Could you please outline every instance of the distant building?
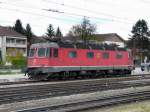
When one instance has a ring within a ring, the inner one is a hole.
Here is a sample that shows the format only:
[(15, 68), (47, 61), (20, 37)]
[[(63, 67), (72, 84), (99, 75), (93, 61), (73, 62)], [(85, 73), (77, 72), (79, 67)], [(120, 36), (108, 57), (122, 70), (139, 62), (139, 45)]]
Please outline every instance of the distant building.
[(94, 35), (97, 37), (95, 38), (101, 41), (99, 42), (110, 44), (115, 44), (119, 46), (120, 47), (125, 47), (126, 45), (126, 41), (120, 36), (116, 33), (110, 33), (106, 34), (98, 34)]
[[(116, 33), (108, 33), (106, 34), (95, 34), (94, 36), (94, 40), (99, 43), (100, 43), (115, 44), (119, 46), (120, 47), (125, 47), (126, 45), (126, 41), (120, 36)], [(78, 41), (82, 40), (78, 37), (62, 37), (64, 38), (60, 38), (64, 41), (68, 40), (73, 41), (75, 42)]]
[(7, 27), (0, 26), (0, 59), (4, 61), (6, 61), (6, 57), (7, 53), (12, 54), (10, 55), (15, 55), (15, 52), (10, 52), (10, 49), (15, 49), (16, 51), (21, 53), (25, 56), (27, 56), (27, 38), (21, 34), (18, 33), (11, 28)]
[[(118, 45), (120, 47), (126, 47), (126, 41), (120, 36), (116, 33), (108, 33), (106, 34), (96, 34), (92, 37), (94, 38), (94, 42), (99, 43), (114, 44)], [(58, 41), (56, 40), (60, 41), (58, 40), (66, 41), (70, 41), (77, 42), (82, 41), (80, 37), (66, 36), (65, 37), (61, 37), (60, 39), (60, 37), (56, 37), (52, 38), (51, 42), (52, 41)], [(32, 39), (32, 43), (46, 42), (50, 42), (51, 41), (46, 38), (48, 37), (42, 36), (40, 37), (33, 37)], [(89, 40), (92, 42), (93, 42), (93, 40)]]
[(47, 42), (49, 41), (47, 41), (45, 36), (33, 36), (31, 39), (31, 44), (36, 43)]

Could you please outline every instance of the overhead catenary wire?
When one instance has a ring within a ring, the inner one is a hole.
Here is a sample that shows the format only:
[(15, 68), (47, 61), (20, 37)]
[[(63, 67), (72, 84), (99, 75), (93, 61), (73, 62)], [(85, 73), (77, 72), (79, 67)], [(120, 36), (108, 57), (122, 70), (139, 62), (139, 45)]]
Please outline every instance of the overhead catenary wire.
[(58, 13), (66, 14), (75, 16), (84, 17), (90, 18), (93, 19), (97, 19), (111, 21), (115, 21), (112, 19), (105, 18), (95, 17), (87, 16), (79, 14), (67, 12), (63, 12), (58, 10), (48, 9), (43, 9), (43, 10), (51, 12)]
[(59, 20), (67, 22), (75, 22), (73, 23), (77, 22), (79, 22), (73, 19), (69, 19), (57, 17), (52, 17), (54, 16), (46, 15), (37, 13), (33, 12), (35, 13), (31, 12), (25, 11), (18, 9), (6, 8), (0, 7), (1, 9), (5, 10), (18, 12), (31, 15), (34, 16), (39, 16), (44, 18), (48, 18), (56, 20)]
[(129, 19), (128, 18), (115, 16), (111, 14), (106, 13), (98, 11), (91, 10), (86, 8), (85, 10), (85, 8), (77, 7), (76, 7), (72, 5), (61, 3), (56, 2), (49, 0), (42, 0), (53, 4), (64, 6), (62, 7), (67, 7), (72, 8), (78, 10), (86, 11), (87, 12), (94, 13), (98, 15), (101, 15), (114, 18), (117, 19), (119, 19), (127, 21), (127, 20), (130, 21), (134, 21)]
[[(118, 22), (126, 24), (131, 24), (134, 22), (124, 21), (126, 20), (121, 20), (117, 19), (119, 20), (115, 19), (106, 18), (98, 17), (92, 17), (94, 16), (90, 17), (92, 16), (87, 16), (88, 18), (95, 19), (99, 20), (98, 19), (100, 20), (104, 20), (114, 22)], [(85, 17), (86, 15), (77, 14), (75, 13), (65, 12), (57, 11), (56, 13), (60, 14), (58, 13), (60, 13), (68, 15), (77, 16), (81, 17)], [(51, 11), (51, 9), (44, 9), (45, 10), (53, 12), (55, 11)], [(10, 2), (9, 5), (16, 5), (14, 4), (10, 4)], [(4, 2), (5, 4), (9, 4), (8, 3)], [(32, 14), (34, 15), (33, 12)], [(17, 5), (16, 7), (18, 7)], [(63, 4), (62, 3), (62, 5), (63, 5)], [(17, 10), (18, 10), (18, 9), (17, 8)], [(39, 10), (40, 10), (40, 9), (39, 8)], [(52, 10), (53, 10), (53, 9), (52, 8)], [(26, 12), (25, 11), (25, 13), (26, 13)], [(53, 19), (54, 19), (54, 18), (53, 17)], [(43, 10), (43, 9), (42, 9), (42, 10)]]
[[(81, 21), (81, 18), (74, 19), (76, 18), (65, 18), (59, 17), (55, 17), (48, 15), (49, 16), (46, 15), (33, 12), (30, 12), (24, 11), (20, 9), (14, 8), (16, 9), (9, 8), (5, 8), (1, 7), (2, 9), (12, 11), (19, 12), (32, 15), (34, 16), (38, 16), (46, 18), (51, 18), (52, 19), (64, 21), (69, 22), (75, 22), (73, 23), (77, 22), (76, 23)], [(3, 3), (17, 7), (20, 7), (15, 5), (17, 4), (14, 4), (10, 3), (2, 2)], [(35, 9), (38, 9), (39, 11), (43, 11), (43, 9), (37, 8)], [(79, 15), (73, 15), (75, 16), (79, 16)], [(79, 19), (80, 20), (76, 20), (78, 19)], [(64, 14), (63, 12), (62, 14)], [(28, 8), (29, 8), (29, 7), (28, 6)], [(71, 15), (71, 14), (70, 13), (70, 15)], [(81, 17), (81, 14), (80, 16)]]
[[(113, 21), (118, 22), (116, 21), (121, 22), (123, 23), (124, 21), (125, 25), (127, 23), (131, 24), (129, 23), (133, 24), (135, 20), (131, 20), (127, 18), (116, 16), (114, 16), (114, 15), (101, 12), (97, 11), (93, 11), (89, 9), (85, 9), (80, 7), (75, 7), (75, 6), (62, 3), (51, 1), (53, 0), (41, 0), (44, 1), (49, 1), (47, 2), (51, 3), (64, 6), (66, 7), (67, 5), (67, 7), (77, 9), (86, 11), (87, 10), (89, 12), (96, 13), (102, 15), (108, 16), (116, 19), (112, 19), (110, 20), (113, 20), (112, 23)], [(98, 6), (98, 3), (102, 3), (100, 2), (104, 3), (101, 1), (95, 1), (94, 4), (96, 2)], [(11, 3), (10, 2), (8, 3), (9, 2), (3, 2), (7, 4), (9, 4), (16, 5)], [(108, 19), (109, 21), (110, 19), (111, 18), (106, 18), (106, 21)], [(74, 14), (74, 16), (78, 15), (80, 14)], [(30, 7), (27, 8), (35, 9)], [(102, 18), (100, 16), (99, 20), (100, 18), (102, 19), (104, 18)], [(142, 1), (146, 1), (144, 0), (139, 0)], [(36, 9), (40, 9), (41, 8), (36, 8)], [(65, 12), (66, 14), (68, 13), (66, 12)], [(85, 16), (87, 15), (82, 15)], [(111, 2), (110, 4), (112, 4)], [(92, 18), (91, 16), (90, 18)]]
[(146, 0), (138, 0), (141, 2), (147, 5), (150, 4), (150, 1)]
[[(58, 13), (66, 14), (76, 16), (84, 17), (84, 15), (77, 14), (66, 12), (62, 12), (58, 11)], [(91, 18), (105, 20), (110, 21), (114, 21), (111, 19), (103, 18), (91, 17), (89, 18)], [(16, 6), (16, 4), (9, 3), (5, 2), (1, 2), (5, 4), (12, 5), (17, 7), (19, 6)], [(36, 8), (36, 9), (41, 10), (41, 9), (40, 8)], [(21, 11), (25, 13), (27, 12), (25, 11)], [(42, 10), (46, 10), (47, 9), (42, 9)], [(21, 10), (15, 9), (19, 11)], [(55, 11), (56, 13), (57, 11), (58, 10)], [(31, 8), (31, 7), (27, 7), (30, 8)], [(33, 12), (32, 14), (34, 15)], [(54, 10), (52, 11), (54, 12)], [(33, 9), (34, 8), (32, 8), (32, 9)], [(49, 8), (49, 10), (50, 10), (50, 9)], [(30, 13), (30, 12), (29, 11), (29, 13)]]
[[(16, 4), (9, 2), (10, 3), (5, 2), (6, 7), (8, 5), (16, 6), (15, 7), (14, 9), (5, 7), (1, 7), (5, 10), (13, 11), (18, 12), (25, 14), (27, 14), (31, 16), (37, 16), (37, 17), (39, 16), (43, 18), (48, 18), (52, 19), (69, 23), (71, 22), (76, 24), (78, 21), (78, 23), (81, 22), (82, 17), (85, 17), (86, 13), (84, 14), (75, 13), (63, 11), (59, 11), (56, 7), (56, 9), (45, 9), (45, 10), (44, 12), (43, 9), (45, 8), (41, 9), (43, 8), (34, 7), (36, 8), (30, 7), (27, 5), (25, 5), (22, 7), (26, 8), (26, 7), (31, 9), (35, 9), (36, 10), (34, 11), (25, 11), (21, 9), (22, 6), (20, 6), (17, 4)], [(96, 19), (97, 21), (96, 25), (97, 23), (98, 25), (98, 21), (101, 25), (101, 22), (100, 21), (103, 20), (107, 21), (108, 22), (120, 23), (127, 24), (131, 24), (129, 25), (134, 24), (131, 21), (122, 19), (116, 17), (116, 19), (111, 19), (110, 17), (102, 18), (104, 17), (98, 17), (86, 16), (88, 17), (90, 17), (88, 18), (92, 20), (92, 19)], [(46, 15), (45, 11), (47, 11), (52, 12), (50, 13), (55, 13), (59, 16), (57, 17), (56, 17), (52, 14), (52, 15), (47, 13)], [(56, 12), (52, 11), (50, 11), (48, 10), (57, 10)], [(38, 10), (38, 12), (34, 12), (37, 10)], [(63, 14), (65, 16), (60, 16)], [(62, 18), (62, 17), (66, 17), (67, 18)], [(77, 19), (73, 18), (76, 17), (77, 17)], [(101, 14), (99, 15), (101, 16)], [(73, 15), (74, 17), (72, 17)]]
[(99, 17), (89, 16), (87, 16), (79, 14), (67, 12), (63, 12), (58, 10), (48, 9), (43, 9), (43, 10), (56, 13), (62, 13), (75, 16), (85, 17), (93, 19), (97, 19), (109, 21), (113, 22), (113, 21), (122, 23), (127, 24), (132, 24), (132, 22), (128, 22), (120, 20), (112, 19)]

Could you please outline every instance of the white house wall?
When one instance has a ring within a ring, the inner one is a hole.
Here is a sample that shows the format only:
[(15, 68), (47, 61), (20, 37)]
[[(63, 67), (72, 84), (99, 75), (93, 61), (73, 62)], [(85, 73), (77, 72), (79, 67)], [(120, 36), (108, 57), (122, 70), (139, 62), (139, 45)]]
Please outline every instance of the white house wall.
[(0, 48), (2, 48), (2, 36), (0, 36)]
[[(10, 47), (21, 48), (27, 48), (27, 39), (22, 37), (7, 37), (7, 39), (14, 39), (16, 41), (13, 42), (9, 42), (11, 43), (6, 42), (6, 47)], [(22, 40), (26, 43), (20, 43), (22, 44), (15, 42), (18, 40)]]
[[(13, 37), (9, 36), (8, 38), (7, 36), (6, 43), (6, 48), (16, 48), (25, 49), (25, 51), (23, 55), (26, 56), (27, 56), (27, 38), (23, 37)], [(14, 42), (7, 42), (7, 39), (14, 39)], [(23, 43), (17, 43), (17, 40), (22, 40), (25, 42)]]
[(2, 48), (1, 46), (2, 57), (2, 60), (5, 61), (6, 59), (6, 36), (3, 36), (1, 39), (2, 42), (1, 43)]
[[(10, 47), (11, 48), (18, 48), (25, 49), (25, 54), (22, 55), (27, 56), (27, 39), (23, 37), (19, 37), (7, 36), (0, 36), (0, 47), (2, 55), (2, 60), (5, 61), (6, 61), (6, 49)], [(6, 39), (7, 41), (7, 39), (11, 39), (14, 38), (15, 40), (15, 42), (13, 43), (7, 43)], [(16, 40), (23, 40), (26, 42), (22, 44), (20, 43), (21, 44), (16, 43)]]

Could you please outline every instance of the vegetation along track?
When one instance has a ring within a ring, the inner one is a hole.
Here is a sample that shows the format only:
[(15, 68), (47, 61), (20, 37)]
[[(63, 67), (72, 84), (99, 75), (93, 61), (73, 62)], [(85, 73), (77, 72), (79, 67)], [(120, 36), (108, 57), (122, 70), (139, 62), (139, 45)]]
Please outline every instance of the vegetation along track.
[(85, 101), (82, 102), (82, 101), (74, 103), (71, 103), (59, 105), (51, 106), (36, 108), (24, 110), (17, 111), (20, 112), (50, 112), (48, 111), (53, 112), (72, 112), (81, 111), (85, 110), (84, 111), (89, 109), (98, 108), (106, 106), (109, 106), (117, 104), (121, 104), (125, 103), (138, 101), (142, 100), (146, 100), (150, 99), (150, 91), (144, 91), (140, 92), (134, 93), (123, 94), (115, 96), (106, 97), (104, 98), (100, 98), (95, 100)]
[[(125, 82), (132, 79), (124, 78), (113, 78), (111, 79), (107, 79), (97, 80), (99, 79), (93, 80), (85, 80), (73, 81), (58, 83), (48, 83), (40, 85), (35, 85), (23, 86), (9, 87), (9, 86), (5, 88), (5, 87), (0, 89), (0, 104), (12, 103), (14, 102), (25, 101), (29, 100), (46, 98), (50, 97), (59, 96), (63, 96), (67, 95), (83, 93), (90, 92), (102, 91), (111, 89), (115, 89), (133, 87), (146, 86), (150, 85), (150, 80), (146, 78), (149, 81), (135, 80), (134, 82), (130, 81), (131, 82)], [(145, 80), (144, 78), (143, 80)]]

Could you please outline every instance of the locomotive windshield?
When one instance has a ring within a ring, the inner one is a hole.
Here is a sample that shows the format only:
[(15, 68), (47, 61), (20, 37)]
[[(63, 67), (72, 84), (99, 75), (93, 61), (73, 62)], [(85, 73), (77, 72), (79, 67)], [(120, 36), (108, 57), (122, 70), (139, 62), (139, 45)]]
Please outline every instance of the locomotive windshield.
[(44, 56), (48, 57), (51, 57), (51, 48), (38, 48), (38, 57), (46, 57)]
[(46, 51), (46, 48), (38, 48), (38, 57), (42, 57), (45, 56), (46, 52), (45, 54)]
[(29, 57), (33, 57), (35, 53), (35, 50), (34, 49), (30, 49), (29, 53)]

